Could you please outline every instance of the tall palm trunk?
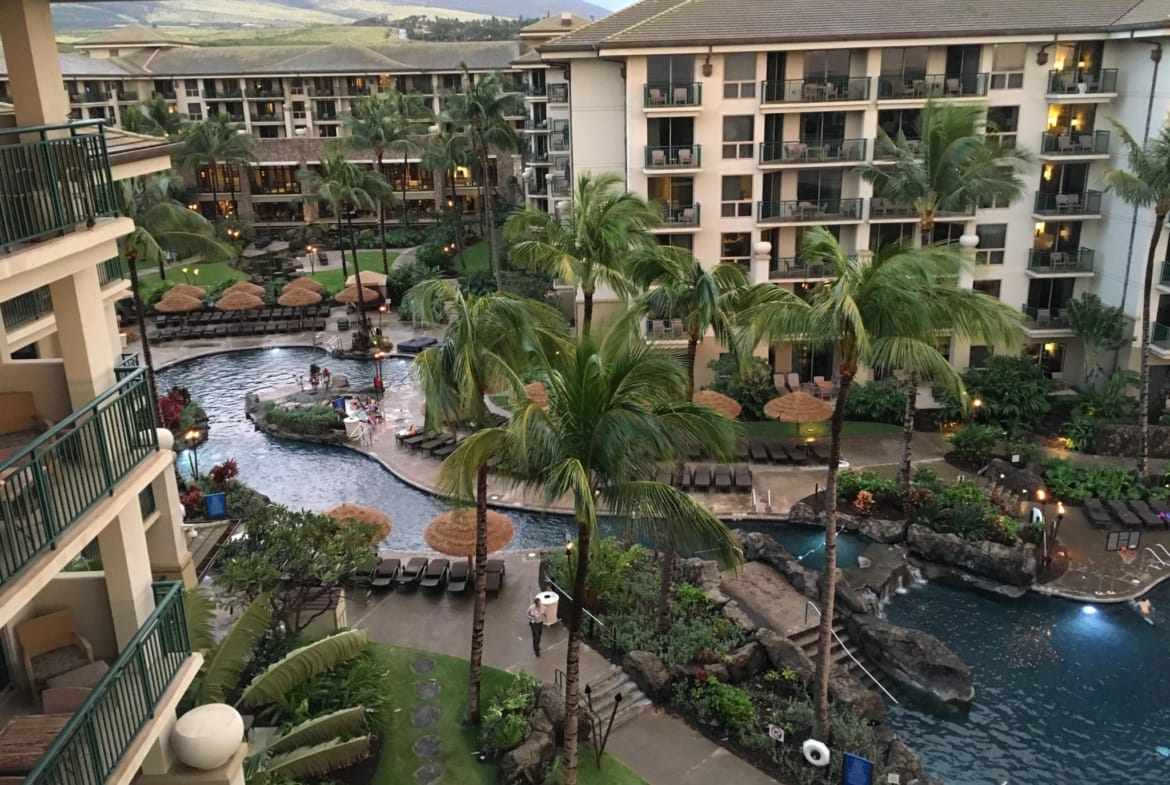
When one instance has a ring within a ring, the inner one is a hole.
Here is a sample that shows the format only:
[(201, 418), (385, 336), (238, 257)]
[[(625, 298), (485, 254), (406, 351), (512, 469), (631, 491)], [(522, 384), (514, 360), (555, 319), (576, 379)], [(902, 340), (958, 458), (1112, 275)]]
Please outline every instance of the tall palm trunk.
[(901, 490), (903, 494), (908, 493), (911, 485), (912, 465), (912, 441), (915, 430), (916, 410), (917, 412), (916, 402), (919, 378), (915, 372), (910, 371), (907, 382), (907, 398), (904, 415), (903, 426), (903, 445), (901, 458), (900, 479)]
[(337, 244), (340, 251), (342, 275), (342, 286), (347, 278), (347, 268), (344, 233), (344, 221), (343, 208), (339, 205), (335, 207), (337, 226)]
[(484, 236), (487, 241), (489, 262), (496, 281), (497, 292), (503, 292), (502, 277), (496, 246), (494, 211), (494, 198), (489, 183), (489, 163), (487, 146), (478, 132), (477, 149), (479, 158), (480, 178), (484, 197), (482, 208), (484, 215)]
[[(355, 270), (358, 313), (358, 321), (364, 333), (367, 329), (365, 303), (363, 295), (363, 286), (360, 275), (360, 268), (353, 225), (352, 211), (347, 211), (347, 221), (349, 233), (349, 242), (353, 256), (353, 266)], [(345, 253), (343, 248), (342, 253), (343, 258)]]
[(409, 156), (408, 152), (404, 151), (403, 163), (404, 165), (401, 189), (402, 195), (402, 224), (404, 229), (409, 226), (409, 212), (407, 208), (407, 191), (409, 163)]
[[(668, 534), (665, 541), (662, 545), (663, 551), (661, 559), (660, 592), (657, 611), (658, 615), (657, 622), (659, 632), (666, 633), (670, 628), (669, 604), (673, 578), (673, 567), (676, 556), (676, 546), (673, 538)], [(690, 401), (694, 396), (695, 378), (694, 372), (697, 352), (698, 339), (693, 335), (688, 338), (686, 361), (687, 381), (686, 400)], [(675, 466), (676, 473), (681, 477), (684, 467), (684, 462), (681, 455)]]
[(135, 316), (136, 326), (139, 332), (144, 366), (145, 366), (152, 403), (152, 412), (156, 425), (161, 426), (163, 422), (160, 406), (160, 398), (155, 375), (151, 349), (147, 334), (145, 318), (145, 306), (141, 296), (140, 280), (136, 266), (137, 254), (133, 248), (126, 248), (124, 252), (130, 280)]
[[(390, 271), (386, 238), (386, 204), (379, 198), (379, 242), (381, 253), (384, 274), (389, 277)], [(384, 176), (383, 171), (383, 152), (380, 148), (375, 150), (376, 165), (378, 174)]]
[(828, 508), (825, 525), (825, 548), (821, 600), (822, 604), (816, 661), (814, 703), (815, 715), (814, 736), (819, 740), (828, 742), (831, 735), (831, 722), (829, 704), (829, 683), (832, 665), (831, 652), (837, 570), (836, 559), (837, 492), (842, 432), (848, 393), (856, 372), (856, 366), (852, 364), (841, 367), (838, 396), (831, 421), (831, 436), (828, 472), (825, 491)]
[(581, 336), (589, 336), (593, 314), (593, 302), (594, 292), (587, 289), (583, 291), (583, 314), (581, 330)]
[(582, 642), (583, 606), (585, 595), (591, 532), (587, 523), (578, 521), (577, 561), (573, 584), (573, 600), (570, 614), (565, 673), (565, 694), (566, 716), (564, 731), (564, 785), (577, 785), (580, 714), (580, 650)]
[(1138, 474), (1141, 482), (1148, 482), (1150, 474), (1149, 447), (1150, 378), (1149, 355), (1152, 331), (1150, 299), (1152, 292), (1158, 246), (1168, 212), (1155, 210), (1155, 222), (1148, 252), (1142, 292), (1142, 331), (1140, 351), (1139, 416)]
[(487, 484), (488, 472), (486, 463), (478, 468), (476, 480), (476, 518), (475, 591), (470, 661), (467, 724), (478, 725), (480, 721), (480, 705), (486, 600), (487, 522)]
[(219, 221), (218, 198), (218, 189), (217, 187), (218, 179), (217, 175), (218, 171), (218, 164), (213, 160), (210, 167), (211, 190), (213, 198), (213, 226), (218, 229)]

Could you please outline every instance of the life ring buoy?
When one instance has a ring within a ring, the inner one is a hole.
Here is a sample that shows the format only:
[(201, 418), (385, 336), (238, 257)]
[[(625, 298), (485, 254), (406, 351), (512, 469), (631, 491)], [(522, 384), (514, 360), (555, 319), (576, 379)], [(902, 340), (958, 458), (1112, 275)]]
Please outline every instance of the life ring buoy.
[(814, 766), (821, 767), (829, 766), (830, 760), (830, 750), (824, 743), (814, 739), (809, 739), (803, 742), (801, 749), (803, 755), (807, 762)]

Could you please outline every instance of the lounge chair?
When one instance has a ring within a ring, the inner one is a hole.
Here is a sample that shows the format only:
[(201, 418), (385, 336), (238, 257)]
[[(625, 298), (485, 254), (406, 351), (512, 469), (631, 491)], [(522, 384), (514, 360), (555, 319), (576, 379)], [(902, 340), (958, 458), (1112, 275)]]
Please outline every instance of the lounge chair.
[(732, 476), (730, 468), (724, 464), (719, 464), (714, 467), (714, 485), (716, 490), (730, 492), (732, 488)]
[(1099, 499), (1091, 498), (1085, 500), (1083, 505), (1084, 513), (1090, 524), (1093, 528), (1102, 529), (1111, 529), (1113, 522), (1112, 518)]
[(781, 442), (775, 439), (769, 439), (764, 442), (770, 457), (771, 463), (777, 465), (782, 465), (792, 463), (792, 458)]
[(740, 463), (746, 463), (749, 459), (749, 448), (747, 443), (742, 441), (736, 443), (733, 454), (735, 462)]
[(1158, 517), (1157, 513), (1144, 501), (1140, 500), (1135, 500), (1128, 503), (1130, 509), (1140, 520), (1143, 526), (1147, 528), (1153, 528), (1164, 525), (1164, 521)]
[(489, 593), (497, 593), (502, 588), (506, 573), (506, 566), (502, 559), (489, 559), (485, 566), (485, 590)]
[(420, 586), (424, 588), (442, 588), (446, 583), (450, 567), (450, 561), (444, 558), (437, 558), (430, 560), (420, 580)]
[(450, 593), (459, 593), (463, 592), (467, 589), (469, 582), (470, 562), (467, 560), (456, 560), (450, 567), (447, 582), (447, 591)]
[(1127, 528), (1140, 528), (1141, 524), (1141, 520), (1126, 506), (1125, 502), (1118, 500), (1108, 500), (1106, 505), (1117, 521)]
[(380, 589), (389, 588), (398, 576), (401, 566), (400, 560), (396, 558), (386, 558), (380, 560), (371, 573), (370, 578), (370, 584), (372, 588)]
[(411, 558), (404, 566), (402, 566), (394, 580), (395, 584), (403, 587), (415, 585), (419, 582), (425, 569), (426, 569), (428, 560), (424, 557), (416, 557)]
[(433, 432), (421, 432), (405, 438), (401, 441), (401, 445), (413, 449), (424, 442), (429, 441), (434, 439), (436, 434)]
[(672, 471), (671, 482), (677, 488), (685, 490), (691, 487), (693, 479), (693, 470), (691, 467), (684, 465), (680, 470)]
[(736, 465), (734, 468), (734, 486), (736, 490), (743, 491), (751, 491), (753, 484), (752, 473), (750, 467), (743, 465)]
[(827, 453), (823, 452), (814, 444), (805, 444), (804, 449), (813, 461), (827, 465), (829, 460)]
[(805, 445), (796, 445), (788, 444), (783, 446), (793, 464), (800, 466), (806, 466), (809, 462), (809, 455)]
[(769, 463), (769, 454), (765, 445), (761, 442), (757, 440), (751, 440), (748, 445), (749, 453), (751, 461), (758, 463)]
[(444, 459), (458, 448), (459, 445), (462, 440), (456, 440), (431, 450), (430, 455), (435, 458)]
[(1159, 516), (1159, 525), (1163, 526), (1170, 531), (1170, 506), (1165, 499), (1150, 499), (1147, 503), (1153, 512)]
[(455, 443), (455, 438), (449, 435), (444, 435), (422, 443), (418, 446), (423, 453), (433, 454), (433, 451), (451, 445)]
[(693, 483), (694, 489), (698, 491), (706, 491), (710, 489), (712, 480), (712, 475), (711, 466), (704, 464), (699, 464), (694, 468)]

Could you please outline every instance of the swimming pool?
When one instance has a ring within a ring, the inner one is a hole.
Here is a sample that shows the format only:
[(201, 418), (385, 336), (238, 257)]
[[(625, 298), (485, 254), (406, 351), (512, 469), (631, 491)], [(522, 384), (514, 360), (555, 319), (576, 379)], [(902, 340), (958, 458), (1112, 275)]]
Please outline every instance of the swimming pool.
[[(892, 721), (924, 759), (928, 772), (950, 785), (1156, 785), (1170, 784), (1170, 760), (1154, 751), (1158, 745), (1170, 746), (1170, 681), (1159, 672), (1170, 649), (1170, 586), (1153, 592), (1155, 607), (1167, 614), (1163, 624), (1150, 628), (1125, 607), (1101, 607), (1097, 613), (1085, 613), (1080, 605), (1041, 597), (1011, 601), (931, 583), (897, 597), (886, 610), (891, 621), (932, 632), (974, 667), (978, 701), (965, 716), (937, 716), (911, 707), (892, 707)], [(395, 478), (374, 460), (348, 449), (281, 440), (258, 432), (244, 416), (244, 394), (294, 384), (314, 361), (351, 378), (355, 385), (372, 383), (373, 363), (335, 360), (313, 349), (269, 349), (211, 355), (171, 366), (159, 374), (160, 389), (185, 385), (210, 416), (210, 439), (198, 450), (201, 467), (232, 457), (240, 461), (241, 479), (281, 504), (321, 511), (344, 501), (373, 505), (390, 514), (395, 526), (388, 545), (405, 550), (425, 549), (421, 530), (446, 505)], [(573, 527), (565, 516), (508, 511), (517, 528), (514, 549), (560, 545)], [(820, 531), (745, 521), (733, 525), (767, 531), (812, 569), (822, 566)], [(389, 390), (409, 382), (409, 360), (386, 361), (382, 372)], [(855, 564), (866, 543), (843, 534), (839, 550), (840, 564)]]

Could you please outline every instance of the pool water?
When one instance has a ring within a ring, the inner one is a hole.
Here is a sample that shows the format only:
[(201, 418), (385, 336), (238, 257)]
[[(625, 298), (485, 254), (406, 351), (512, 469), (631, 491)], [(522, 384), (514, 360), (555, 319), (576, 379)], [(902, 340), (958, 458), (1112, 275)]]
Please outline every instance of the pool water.
[[(892, 722), (922, 756), (928, 772), (949, 785), (1161, 785), (1170, 784), (1170, 759), (1155, 752), (1158, 746), (1170, 747), (1170, 681), (1161, 672), (1170, 653), (1170, 585), (1153, 593), (1154, 605), (1165, 614), (1160, 626), (1150, 627), (1127, 608), (1103, 606), (1089, 614), (1078, 604), (1036, 596), (1014, 601), (931, 583), (896, 597), (886, 610), (890, 621), (933, 633), (975, 669), (976, 703), (965, 715), (936, 715), (911, 706), (891, 707)], [(293, 385), (313, 361), (350, 378), (355, 387), (372, 383), (373, 363), (336, 360), (312, 349), (270, 349), (212, 355), (171, 366), (159, 374), (160, 389), (185, 385), (210, 416), (210, 440), (198, 450), (201, 470), (229, 457), (239, 460), (241, 479), (280, 504), (321, 511), (344, 501), (370, 505), (388, 512), (395, 524), (387, 545), (404, 550), (423, 550), (422, 527), (447, 506), (397, 479), (377, 462), (349, 449), (275, 439), (257, 431), (244, 416), (245, 393)], [(509, 510), (516, 527), (513, 549), (560, 545), (574, 528), (567, 517)], [(813, 570), (824, 564), (820, 530), (780, 526), (761, 521), (740, 521), (732, 527), (767, 531)], [(409, 360), (392, 360), (383, 366), (388, 396), (411, 381)], [(867, 544), (846, 534), (839, 537), (839, 564), (852, 566)], [(190, 455), (182, 455), (179, 467), (187, 468)]]

